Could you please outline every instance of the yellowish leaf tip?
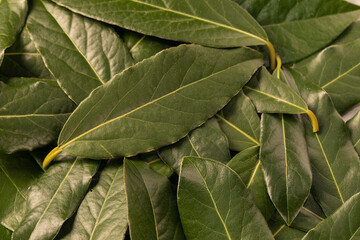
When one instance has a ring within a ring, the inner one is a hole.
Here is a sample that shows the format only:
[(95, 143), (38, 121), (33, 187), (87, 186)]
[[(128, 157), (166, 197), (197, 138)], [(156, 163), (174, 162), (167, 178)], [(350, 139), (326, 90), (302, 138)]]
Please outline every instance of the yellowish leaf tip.
[(309, 117), (311, 120), (313, 128), (313, 131), (314, 133), (319, 131), (318, 121), (315, 115), (311, 110), (307, 110), (307, 112), (306, 112)]
[(58, 147), (56, 147), (52, 150), (51, 150), (45, 158), (43, 162), (43, 167), (44, 169), (48, 167), (48, 166), (55, 157), (60, 153), (61, 153), (62, 149)]

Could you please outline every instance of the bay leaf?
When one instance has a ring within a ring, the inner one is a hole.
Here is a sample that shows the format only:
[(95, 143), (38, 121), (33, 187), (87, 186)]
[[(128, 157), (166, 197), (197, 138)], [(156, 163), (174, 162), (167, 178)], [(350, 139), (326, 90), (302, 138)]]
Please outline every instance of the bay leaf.
[(1, 93), (0, 98), (0, 151), (13, 152), (19, 150), (31, 150), (38, 147), (43, 146), (55, 140), (66, 120), (74, 108), (74, 104), (61, 90), (55, 81), (51, 80), (31, 78), (11, 78), (5, 82), (0, 82), (0, 89)]
[(128, 215), (131, 239), (157, 239), (161, 240), (174, 239), (185, 239), (182, 229), (178, 211), (176, 205), (175, 195), (173, 192), (170, 181), (164, 176), (158, 174), (151, 169), (149, 165), (141, 161), (136, 161), (125, 159), (124, 168)]
[(346, 123), (351, 135), (352, 141), (357, 152), (360, 154), (360, 116), (360, 111), (358, 111), (355, 116)]
[(2, 13), (0, 16), (0, 22), (2, 23), (0, 27), (0, 67), (3, 61), (4, 53), (5, 49), (11, 46), (15, 42), (16, 36), (21, 30), (25, 21), (28, 9), (28, 5), (26, 0), (0, 0), (0, 12)]
[(11, 240), (11, 231), (6, 228), (2, 225), (0, 223), (0, 238), (4, 240)]
[(64, 151), (70, 154), (98, 159), (112, 158), (118, 156), (131, 156), (143, 152), (149, 152), (166, 145), (176, 142), (190, 131), (200, 125), (222, 108), (243, 86), (263, 63), (261, 56), (258, 52), (248, 49), (238, 49), (224, 50), (208, 48), (195, 45), (183, 45), (162, 52), (151, 58), (147, 59), (115, 76), (111, 81), (96, 89), (92, 93), (72, 114), (63, 128), (59, 138), (57, 151)]
[(272, 235), (266, 224), (265, 220), (253, 202), (252, 198), (241, 179), (235, 172), (225, 165), (219, 162), (213, 160), (193, 157), (185, 157), (183, 161), (180, 176), (178, 192), (178, 206), (182, 223), (186, 237), (189, 239), (258, 239), (273, 239)]
[(288, 239), (295, 240), (301, 240), (306, 234), (307, 233), (290, 227), (286, 226), (286, 224), (282, 224), (277, 230), (276, 229), (273, 235), (275, 239), (276, 240), (290, 240)]
[(49, 1), (43, 0), (34, 0), (32, 3), (31, 11), (28, 17), (27, 26), (31, 36), (46, 65), (57, 80), (65, 92), (78, 104), (89, 95), (92, 90), (98, 86), (103, 84), (127, 67), (132, 65), (133, 61), (126, 47), (122, 41), (112, 28), (98, 22), (74, 13)]

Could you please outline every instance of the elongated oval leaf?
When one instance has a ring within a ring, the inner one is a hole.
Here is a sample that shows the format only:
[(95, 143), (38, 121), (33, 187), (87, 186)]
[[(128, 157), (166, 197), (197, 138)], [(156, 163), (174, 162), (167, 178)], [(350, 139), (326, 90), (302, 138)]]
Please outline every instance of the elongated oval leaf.
[(11, 46), (15, 42), (16, 36), (21, 30), (25, 20), (28, 9), (27, 0), (0, 0), (0, 13), (1, 11), (0, 20), (1, 23), (0, 28), (0, 66), (2, 64), (5, 49)]
[(358, 154), (355, 150), (348, 133), (344, 121), (335, 109), (329, 96), (321, 89), (308, 81), (304, 81), (296, 72), (292, 72), (296, 84), (302, 95), (319, 119), (320, 131), (315, 134), (311, 132), (308, 120), (305, 118), (306, 137), (313, 176), (312, 192), (315, 199), (320, 205), (328, 217), (331, 214), (353, 195), (360, 191), (360, 162)]
[(163, 160), (167, 163), (178, 173), (180, 172), (180, 168), (183, 157), (188, 156), (193, 156), (198, 157), (209, 158), (225, 163), (230, 160), (229, 145), (226, 137), (219, 127), (217, 122), (215, 119), (211, 119), (200, 127), (195, 129), (186, 136), (186, 137), (175, 144), (164, 148), (159, 150), (158, 152), (162, 160)]
[(95, 173), (98, 166), (98, 162), (76, 158), (77, 159), (71, 158), (62, 159), (49, 168), (45, 174), (29, 189), (25, 215), (19, 227), (14, 231), (12, 236), (14, 240), (33, 239), (53, 239), (56, 235), (63, 223), (73, 214), (80, 204), (88, 188), (92, 177)]
[(178, 191), (178, 206), (183, 227), (187, 239), (204, 239), (208, 240), (215, 239), (273, 239), (270, 231), (263, 217), (253, 202), (251, 197), (244, 184), (236, 173), (224, 164), (212, 160), (193, 157), (185, 157), (183, 161), (180, 176)]
[(149, 165), (143, 162), (125, 159), (125, 181), (127, 201), (129, 223), (131, 239), (135, 240), (150, 239), (168, 240), (169, 239), (185, 239), (182, 229), (176, 205), (176, 200), (169, 180), (164, 176), (158, 174), (151, 169)]
[(122, 41), (112, 29), (105, 25), (71, 12), (48, 1), (44, 0), (35, 0), (28, 18), (27, 27), (36, 46), (43, 58), (45, 63), (66, 93), (78, 104), (89, 95), (93, 89), (109, 80), (116, 74), (120, 72), (125, 68), (132, 65), (133, 61), (126, 47)]
[(55, 140), (67, 118), (69, 117), (71, 112), (74, 108), (74, 104), (61, 90), (55, 81), (51, 80), (44, 80), (32, 78), (15, 78), (7, 80), (7, 84), (0, 81), (0, 151), (13, 152), (19, 150), (30, 150), (47, 144)]
[(90, 239), (88, 240), (100, 239), (109, 240), (114, 239), (123, 239), (128, 226), (126, 201), (124, 181), (123, 168), (122, 162), (117, 159), (109, 162), (101, 172), (99, 179), (96, 184), (87, 194), (77, 211), (70, 233), (69, 233), (61, 239)]
[(264, 173), (269, 194), (275, 206), (287, 224), (290, 225), (299, 212), (310, 192), (312, 177), (310, 164), (308, 155), (304, 129), (301, 121), (297, 116), (285, 115), (277, 115), (263, 114), (261, 125), (261, 138), (260, 157), (262, 164), (262, 168)]
[(224, 132), (227, 136), (229, 141), (230, 149), (237, 151), (241, 151), (248, 148), (255, 146), (259, 146), (260, 130), (260, 120), (254, 107), (250, 99), (241, 92), (231, 100), (216, 116), (218, 118), (220, 125)]
[(247, 49), (219, 50), (193, 45), (183, 45), (162, 52), (154, 57), (143, 61), (118, 75), (106, 84), (96, 89), (92, 93), (73, 113), (61, 132), (58, 143), (60, 149), (71, 154), (99, 159), (120, 156), (130, 156), (138, 153), (151, 151), (174, 142), (185, 136), (191, 130), (200, 125), (222, 108), (243, 86), (254, 72), (263, 62), (257, 52)]
[(307, 233), (303, 240), (310, 240), (314, 239), (321, 240), (352, 240), (360, 238), (360, 218), (359, 214), (360, 210), (360, 193), (353, 196), (345, 202), (343, 206), (337, 210), (334, 214), (318, 225), (314, 229)]
[(265, 32), (261, 27), (245, 10), (235, 3), (229, 0), (198, 0), (194, 1), (160, 0), (125, 0), (109, 2), (105, 0), (83, 0), (79, 1), (63, 0), (53, 0), (59, 4), (67, 7), (72, 10), (93, 18), (135, 31), (167, 39), (191, 42), (214, 47), (236, 47), (248, 45), (264, 45), (267, 41), (267, 37)]
[(350, 131), (352, 141), (356, 150), (357, 150), (358, 154), (360, 154), (360, 111), (358, 111), (356, 115), (351, 119), (347, 122), (347, 126)]

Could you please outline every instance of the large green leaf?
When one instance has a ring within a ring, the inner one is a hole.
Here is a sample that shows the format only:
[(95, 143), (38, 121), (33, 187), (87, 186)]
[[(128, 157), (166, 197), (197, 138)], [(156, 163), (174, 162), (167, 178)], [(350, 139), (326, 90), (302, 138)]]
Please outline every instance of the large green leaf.
[(360, 111), (358, 111), (356, 115), (351, 119), (347, 122), (347, 126), (350, 131), (352, 141), (356, 150), (357, 150), (358, 154), (360, 154)]
[(178, 211), (176, 205), (175, 193), (173, 191), (169, 180), (164, 176), (158, 174), (151, 169), (149, 165), (143, 162), (125, 159), (125, 167), (124, 171), (128, 211), (128, 215), (131, 239), (135, 240), (150, 239), (168, 240), (169, 239), (185, 239), (182, 229)]
[(180, 176), (178, 192), (178, 206), (183, 227), (187, 239), (204, 239), (208, 240), (215, 239), (273, 239), (272, 235), (266, 224), (265, 220), (253, 202), (251, 197), (240, 177), (235, 172), (225, 165), (219, 162), (207, 159), (192, 157), (185, 157), (183, 161)]
[(126, 201), (124, 181), (123, 168), (122, 162), (116, 159), (109, 162), (101, 172), (96, 184), (87, 194), (76, 213), (71, 232), (61, 239), (87, 239), (91, 240), (96, 239), (123, 239), (128, 226)]
[(0, 66), (2, 64), (5, 49), (11, 46), (15, 42), (16, 36), (21, 30), (25, 20), (28, 9), (27, 0), (0, 0), (0, 13), (1, 11), (0, 20), (1, 23), (0, 28)]
[(265, 32), (257, 22), (242, 7), (230, 0), (204, 0), (188, 1), (166, 0), (123, 0), (119, 1), (95, 0), (82, 0), (78, 1), (66, 0), (53, 0), (57, 3), (67, 7), (74, 11), (96, 19), (120, 26), (121, 27), (146, 34), (169, 39), (196, 43), (209, 46), (218, 47), (236, 47), (248, 45), (262, 45), (267, 43), (267, 36)]
[(287, 224), (290, 225), (299, 212), (310, 192), (312, 177), (305, 136), (305, 132), (301, 120), (298, 116), (286, 115), (282, 114), (278, 115), (263, 114), (261, 124), (261, 138), (260, 157), (269, 194), (275, 206)]
[(239, 175), (246, 186), (250, 191), (254, 199), (254, 201), (266, 220), (270, 219), (274, 211), (274, 207), (272, 203), (268, 194), (266, 185), (263, 173), (259, 156), (259, 146), (255, 146), (244, 150), (234, 156), (231, 160), (227, 165), (235, 171)]
[(359, 95), (360, 87), (360, 41), (358, 38), (343, 44), (336, 44), (328, 47), (319, 53), (294, 65), (294, 69), (302, 74), (305, 80), (309, 80), (319, 86), (327, 92), (328, 92), (337, 110), (341, 113), (343, 113), (351, 108), (351, 107), (360, 102), (360, 93)]
[(215, 119), (211, 119), (205, 123), (205, 124), (189, 133), (186, 137), (175, 144), (166, 147), (159, 150), (158, 152), (162, 160), (168, 164), (178, 173), (180, 172), (180, 168), (183, 157), (188, 156), (193, 156), (198, 157), (209, 158), (225, 163), (230, 160), (229, 145), (226, 137), (219, 127), (217, 122)]
[(103, 84), (125, 68), (132, 65), (133, 61), (126, 47), (122, 41), (110, 27), (92, 20), (76, 14), (45, 0), (34, 0), (32, 6), (31, 11), (28, 17), (27, 27), (34, 42), (36, 47), (41, 54), (47, 66), (65, 92), (78, 104), (89, 95), (92, 90), (98, 86)]
[(30, 150), (47, 144), (55, 140), (58, 135), (60, 130), (74, 108), (74, 104), (61, 90), (55, 81), (30, 78), (12, 78), (5, 83), (0, 81), (0, 151), (13, 152), (17, 150)]
[(0, 224), (0, 239), (5, 240), (10, 240), (11, 238), (11, 231), (6, 228)]
[(276, 229), (274, 229), (274, 231), (273, 235), (275, 239), (276, 240), (301, 240), (306, 234), (306, 232), (301, 231), (287, 226), (286, 224), (282, 224), (281, 226)]
[(220, 125), (224, 132), (227, 136), (229, 141), (230, 149), (237, 151), (241, 151), (251, 147), (260, 145), (259, 141), (260, 135), (260, 120), (258, 115), (250, 99), (241, 92), (231, 100), (216, 116), (218, 118)]
[(340, 208), (332, 215), (309, 232), (302, 240), (314, 240), (312, 239), (321, 240), (352, 240), (360, 238), (360, 214), (359, 216), (360, 208), (360, 193), (353, 196), (348, 200), (344, 203), (344, 205)]
[(21, 240), (26, 239), (53, 239), (61, 227), (65, 220), (72, 216), (80, 204), (89, 186), (90, 182), (98, 167), (98, 162), (82, 159), (70, 157), (64, 157), (58, 162), (54, 163), (40, 179), (33, 185), (29, 189), (26, 207), (25, 215), (21, 223), (13, 233), (13, 240), (17, 239)]
[(131, 156), (143, 152), (148, 152), (177, 141), (184, 136), (191, 130), (200, 125), (222, 108), (242, 87), (250, 78), (253, 73), (263, 62), (259, 53), (249, 49), (240, 49), (224, 50), (208, 48), (195, 45), (183, 45), (166, 51), (127, 69), (104, 85), (96, 89), (92, 93), (73, 113), (63, 128), (58, 141), (59, 149), (74, 155), (98, 159), (121, 156)]
[(360, 191), (360, 163), (358, 154), (355, 150), (343, 120), (335, 109), (329, 96), (320, 88), (308, 81), (305, 81), (293, 71), (294, 78), (303, 98), (307, 101), (309, 107), (313, 109), (319, 120), (320, 131), (315, 134), (311, 132), (309, 121), (305, 118), (305, 124), (307, 143), (313, 176), (312, 192), (314, 197), (328, 217), (347, 200), (356, 193)]

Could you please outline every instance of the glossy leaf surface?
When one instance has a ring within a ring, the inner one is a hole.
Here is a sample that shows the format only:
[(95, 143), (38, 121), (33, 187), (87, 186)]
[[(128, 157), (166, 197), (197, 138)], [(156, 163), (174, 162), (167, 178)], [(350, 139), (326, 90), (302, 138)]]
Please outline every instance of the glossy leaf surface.
[(74, 104), (61, 90), (55, 81), (51, 80), (46, 80), (31, 78), (12, 78), (5, 83), (0, 81), (0, 151), (13, 152), (19, 150), (30, 150), (47, 144), (55, 140), (66, 120), (74, 108)]
[(112, 29), (105, 25), (71, 12), (48, 1), (44, 0), (35, 0), (32, 5), (31, 12), (28, 17), (27, 27), (36, 46), (43, 58), (46, 65), (58, 81), (63, 90), (78, 104), (89, 95), (92, 90), (98, 86), (103, 84), (125, 68), (132, 65), (133, 61), (126, 47), (122, 41)]
[(235, 172), (225, 165), (216, 161), (201, 158), (191, 157), (185, 157), (183, 161), (178, 190), (178, 206), (183, 227), (187, 239), (269, 239), (273, 239), (270, 231), (263, 217), (254, 204), (250, 195), (241, 179)]
[(303, 239), (306, 240), (314, 239), (321, 240), (352, 240), (360, 238), (360, 218), (358, 213), (360, 212), (360, 193), (353, 195), (349, 200), (346, 201), (344, 205), (340, 208), (332, 215), (309, 232), (307, 234)]
[(241, 151), (248, 148), (255, 146), (259, 146), (260, 130), (260, 120), (254, 106), (249, 98), (242, 92), (241, 92), (231, 100), (216, 116), (222, 129), (228, 138), (229, 144), (231, 149), (235, 151)]
[(125, 162), (125, 181), (129, 223), (131, 239), (135, 240), (140, 239), (157, 239), (161, 240), (174, 239), (185, 239), (183, 233), (179, 216), (176, 204), (175, 194), (171, 187), (170, 181), (164, 176), (158, 174), (152, 170), (148, 164), (140, 161), (134, 161), (126, 159)]
[(122, 162), (119, 159), (115, 159), (108, 163), (104, 169), (101, 172), (99, 179), (96, 184), (87, 194), (77, 211), (73, 225), (70, 233), (61, 239), (90, 239), (88, 240), (101, 239), (107, 240), (114, 239), (123, 239), (128, 226), (127, 213), (123, 168)]
[(312, 178), (311, 169), (308, 155), (304, 129), (301, 121), (297, 116), (285, 115), (284, 114), (278, 115), (263, 114), (261, 125), (261, 138), (260, 157), (265, 178), (269, 194), (275, 206), (285, 221), (289, 225), (294, 220), (308, 196), (310, 191)]
[(360, 154), (360, 110), (354, 117), (347, 122), (347, 126), (349, 130), (351, 135), (352, 141), (356, 150), (357, 150), (358, 154)]
[(53, 164), (47, 171), (29, 190), (26, 207), (25, 215), (19, 227), (15, 230), (12, 236), (14, 240), (19, 239), (51, 239), (55, 237), (63, 223), (76, 211), (86, 193), (93, 175), (95, 174), (98, 166), (98, 162), (82, 159), (70, 157), (65, 157), (61, 161)]
[(180, 168), (183, 157), (188, 156), (193, 156), (198, 157), (209, 158), (225, 163), (230, 160), (229, 145), (226, 137), (222, 131), (219, 127), (217, 122), (215, 119), (211, 119), (200, 127), (195, 129), (188, 134), (185, 138), (174, 144), (159, 150), (158, 152), (161, 158), (178, 173), (180, 172)]
[(173, 40), (196, 43), (208, 46), (219, 47), (236, 47), (248, 45), (262, 45), (266, 43), (267, 39), (266, 33), (256, 21), (242, 8), (237, 4), (229, 0), (199, 0), (195, 1), (157, 0), (124, 0), (111, 2), (104, 0), (83, 0), (79, 1), (63, 0), (55, 0), (55, 2), (87, 16), (128, 29), (150, 35)]
[(263, 62), (257, 52), (247, 49), (219, 50), (193, 45), (183, 45), (166, 51), (129, 68), (104, 85), (96, 89), (92, 93), (73, 113), (63, 128), (58, 141), (60, 149), (74, 155), (98, 159), (111, 158), (118, 156), (131, 156), (143, 152), (148, 152), (177, 141), (184, 136), (191, 130), (200, 125), (222, 108), (242, 87), (250, 78), (253, 73)]
[(0, 66), (2, 64), (5, 49), (11, 46), (15, 42), (16, 36), (21, 30), (23, 26), (26, 16), (28, 9), (27, 0), (0, 0), (0, 13), (1, 11), (0, 20), (1, 23), (0, 28)]

